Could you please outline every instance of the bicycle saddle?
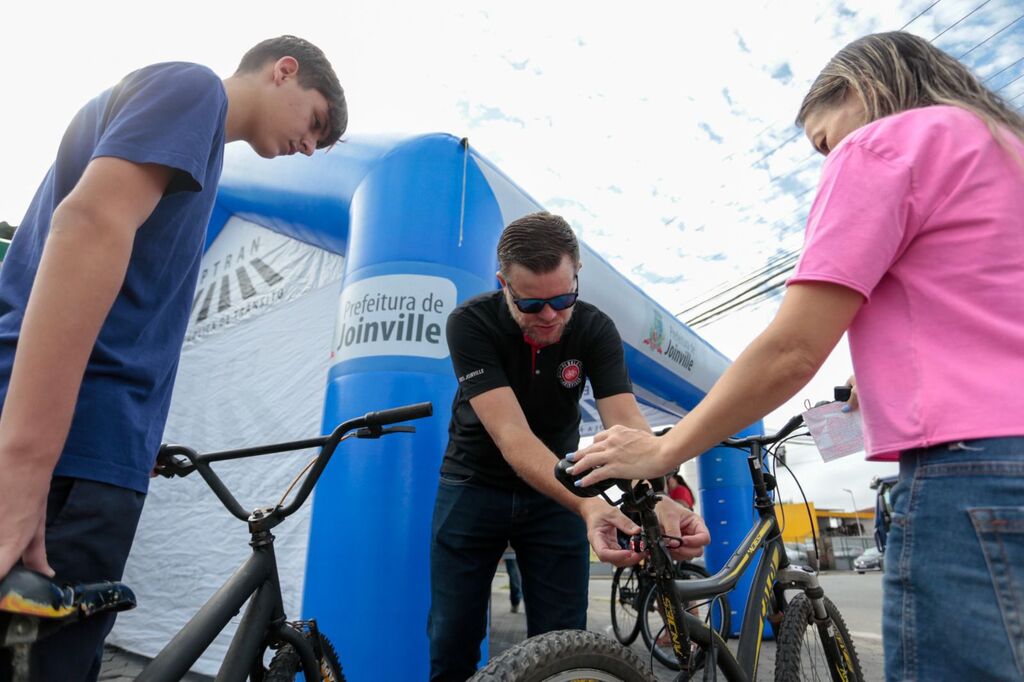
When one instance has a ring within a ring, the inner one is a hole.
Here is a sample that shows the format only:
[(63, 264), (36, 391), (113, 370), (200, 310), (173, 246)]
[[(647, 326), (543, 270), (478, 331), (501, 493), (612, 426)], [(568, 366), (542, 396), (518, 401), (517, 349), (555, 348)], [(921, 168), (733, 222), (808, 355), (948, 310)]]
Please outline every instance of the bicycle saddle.
[(119, 582), (104, 582), (60, 587), (44, 575), (21, 566), (16, 566), (0, 582), (0, 612), (47, 619), (60, 619), (75, 615), (88, 616), (98, 612), (128, 610), (136, 606), (136, 598), (131, 589)]
[(0, 611), (15, 614), (48, 618), (62, 618), (72, 614), (75, 610), (73, 592), (67, 588), (61, 588), (44, 575), (21, 566), (15, 566), (0, 582)]

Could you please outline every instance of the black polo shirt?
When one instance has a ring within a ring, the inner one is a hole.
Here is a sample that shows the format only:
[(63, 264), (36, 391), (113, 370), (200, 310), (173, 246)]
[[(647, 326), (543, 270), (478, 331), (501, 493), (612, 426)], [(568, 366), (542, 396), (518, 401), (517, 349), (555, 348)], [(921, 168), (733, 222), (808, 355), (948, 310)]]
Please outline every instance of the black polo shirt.
[(441, 469), (443, 473), (474, 476), (475, 481), (503, 488), (521, 489), (526, 486), (506, 461), (480, 421), (469, 402), (471, 398), (496, 388), (508, 386), (512, 389), (534, 434), (558, 457), (578, 449), (581, 416), (579, 404), (586, 380), (590, 380), (595, 397), (599, 399), (633, 391), (624, 360), (622, 341), (612, 320), (594, 306), (582, 301), (576, 303), (571, 319), (558, 343), (539, 348), (530, 345), (509, 312), (502, 290), (472, 298), (452, 311), (447, 322), (447, 340), (458, 386), (452, 407), (448, 444)]

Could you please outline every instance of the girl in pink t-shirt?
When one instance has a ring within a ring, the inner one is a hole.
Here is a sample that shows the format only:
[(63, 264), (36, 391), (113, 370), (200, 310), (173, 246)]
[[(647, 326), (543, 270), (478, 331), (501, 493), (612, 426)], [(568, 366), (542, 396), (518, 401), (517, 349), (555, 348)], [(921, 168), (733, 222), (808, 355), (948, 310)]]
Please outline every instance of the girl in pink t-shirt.
[(963, 65), (919, 37), (897, 32), (866, 36), (842, 49), (819, 75), (800, 108), (797, 121), (815, 148), (828, 157), (809, 218), (804, 252), (774, 321), (740, 356), (701, 403), (664, 437), (618, 427), (598, 435), (592, 446), (575, 454), (575, 473), (591, 470), (583, 486), (608, 478), (646, 478), (663, 474), (773, 411), (792, 396), (816, 373), (844, 332), (848, 331), (870, 458), (900, 460), (900, 481), (892, 493), (894, 511), (885, 562), (883, 630), (887, 680), (1024, 680), (1024, 118), (986, 88)]

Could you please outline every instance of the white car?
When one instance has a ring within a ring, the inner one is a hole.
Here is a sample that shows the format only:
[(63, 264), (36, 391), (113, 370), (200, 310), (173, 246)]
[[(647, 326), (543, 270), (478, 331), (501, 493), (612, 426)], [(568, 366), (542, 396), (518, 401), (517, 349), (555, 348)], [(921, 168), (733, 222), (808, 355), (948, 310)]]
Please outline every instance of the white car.
[(854, 568), (860, 575), (870, 570), (883, 570), (884, 566), (884, 558), (881, 552), (875, 546), (867, 549), (853, 561)]

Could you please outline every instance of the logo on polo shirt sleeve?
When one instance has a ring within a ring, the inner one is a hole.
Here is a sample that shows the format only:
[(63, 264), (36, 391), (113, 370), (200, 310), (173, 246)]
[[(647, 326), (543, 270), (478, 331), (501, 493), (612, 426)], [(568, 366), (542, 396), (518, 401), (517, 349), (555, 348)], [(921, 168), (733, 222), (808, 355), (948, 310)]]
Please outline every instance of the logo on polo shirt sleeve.
[(583, 370), (582, 363), (576, 359), (570, 359), (560, 364), (557, 370), (558, 379), (565, 388), (573, 388), (579, 385), (583, 379)]

